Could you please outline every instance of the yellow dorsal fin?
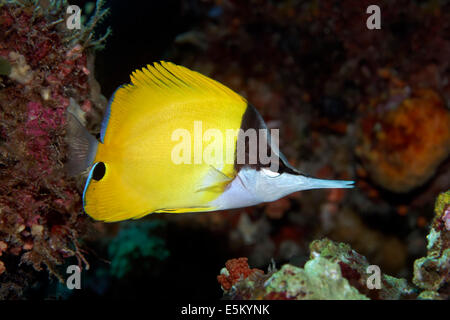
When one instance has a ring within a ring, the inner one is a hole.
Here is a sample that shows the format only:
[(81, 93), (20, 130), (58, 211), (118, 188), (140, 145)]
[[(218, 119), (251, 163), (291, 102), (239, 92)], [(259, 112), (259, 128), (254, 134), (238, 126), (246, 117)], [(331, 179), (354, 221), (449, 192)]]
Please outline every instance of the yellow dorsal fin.
[(168, 62), (162, 61), (159, 63), (154, 63), (153, 66), (147, 64), (147, 68), (133, 72), (131, 78), (132, 84), (138, 87), (141, 86), (151, 90), (155, 90), (155, 94), (171, 94), (178, 93), (191, 95), (183, 98), (197, 98), (206, 94), (219, 98), (230, 100), (246, 101), (246, 100), (230, 89), (216, 81), (195, 71), (190, 70), (184, 67)]
[(113, 138), (115, 132), (115, 128), (120, 127), (120, 123), (130, 119), (147, 116), (151, 116), (151, 112), (159, 108), (166, 108), (171, 105), (190, 103), (196, 101), (201, 101), (205, 103), (209, 101), (221, 101), (234, 104), (246, 104), (247, 102), (244, 98), (230, 89), (216, 81), (199, 73), (178, 65), (168, 62), (161, 61), (140, 70), (134, 71), (131, 76), (131, 83), (123, 86), (117, 89), (111, 102), (106, 121), (105, 128), (105, 144)]

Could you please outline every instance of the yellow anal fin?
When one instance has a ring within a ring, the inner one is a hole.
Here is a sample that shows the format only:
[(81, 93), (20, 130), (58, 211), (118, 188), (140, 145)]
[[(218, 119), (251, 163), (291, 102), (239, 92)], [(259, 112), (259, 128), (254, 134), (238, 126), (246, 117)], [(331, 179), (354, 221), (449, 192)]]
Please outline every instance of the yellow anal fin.
[(193, 207), (191, 208), (168, 208), (160, 209), (153, 211), (156, 213), (186, 213), (205, 212), (212, 211), (216, 210), (216, 208), (210, 207)]

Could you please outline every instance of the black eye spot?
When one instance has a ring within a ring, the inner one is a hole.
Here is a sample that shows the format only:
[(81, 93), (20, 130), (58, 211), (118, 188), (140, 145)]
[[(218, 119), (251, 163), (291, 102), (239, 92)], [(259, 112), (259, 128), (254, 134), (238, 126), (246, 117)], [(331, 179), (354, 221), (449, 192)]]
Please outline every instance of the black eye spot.
[(101, 180), (104, 176), (106, 172), (106, 167), (104, 163), (102, 162), (98, 162), (95, 166), (92, 175), (92, 179), (96, 180), (97, 181)]

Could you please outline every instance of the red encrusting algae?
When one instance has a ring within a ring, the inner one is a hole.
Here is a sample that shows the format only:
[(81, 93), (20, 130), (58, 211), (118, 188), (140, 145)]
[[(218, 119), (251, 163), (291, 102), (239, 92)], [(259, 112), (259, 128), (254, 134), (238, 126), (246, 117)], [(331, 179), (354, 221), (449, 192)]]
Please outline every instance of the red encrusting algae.
[(66, 159), (65, 127), (67, 109), (72, 101), (91, 111), (94, 98), (90, 85), (94, 79), (89, 76), (88, 57), (93, 53), (85, 49), (75, 37), (68, 41), (71, 31), (55, 22), (66, 13), (49, 8), (36, 8), (32, 2), (26, 5), (8, 3), (0, 7), (0, 57), (11, 65), (11, 73), (0, 77), (0, 246), (2, 284), (0, 288), (0, 298), (11, 298), (21, 294), (18, 290), (26, 285), (33, 278), (30, 272), (22, 272), (26, 265), (31, 265), (38, 271), (45, 267), (62, 281), (57, 266), (65, 262), (67, 257), (76, 257), (79, 266), (88, 265), (78, 245), (78, 239), (85, 233), (86, 225), (81, 205), (80, 192), (74, 180), (67, 176), (64, 166)]
[(259, 273), (263, 274), (263, 271), (255, 268), (250, 269), (248, 263), (248, 258), (242, 257), (243, 258), (232, 259), (228, 260), (225, 264), (226, 268), (226, 272), (223, 268), (221, 274), (217, 276), (217, 280), (221, 285), (223, 289), (227, 291), (230, 290), (233, 285), (237, 282), (246, 278), (255, 273)]

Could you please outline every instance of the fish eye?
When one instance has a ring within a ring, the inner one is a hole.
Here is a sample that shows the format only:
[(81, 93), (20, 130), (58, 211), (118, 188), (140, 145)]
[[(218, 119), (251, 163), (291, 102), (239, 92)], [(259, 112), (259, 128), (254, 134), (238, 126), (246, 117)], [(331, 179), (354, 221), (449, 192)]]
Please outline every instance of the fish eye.
[(92, 173), (92, 179), (99, 181), (103, 178), (106, 172), (106, 167), (104, 163), (103, 162), (100, 162), (96, 163)]
[(261, 168), (261, 171), (267, 176), (273, 178), (280, 176), (280, 173), (279, 172), (275, 172), (265, 168)]

